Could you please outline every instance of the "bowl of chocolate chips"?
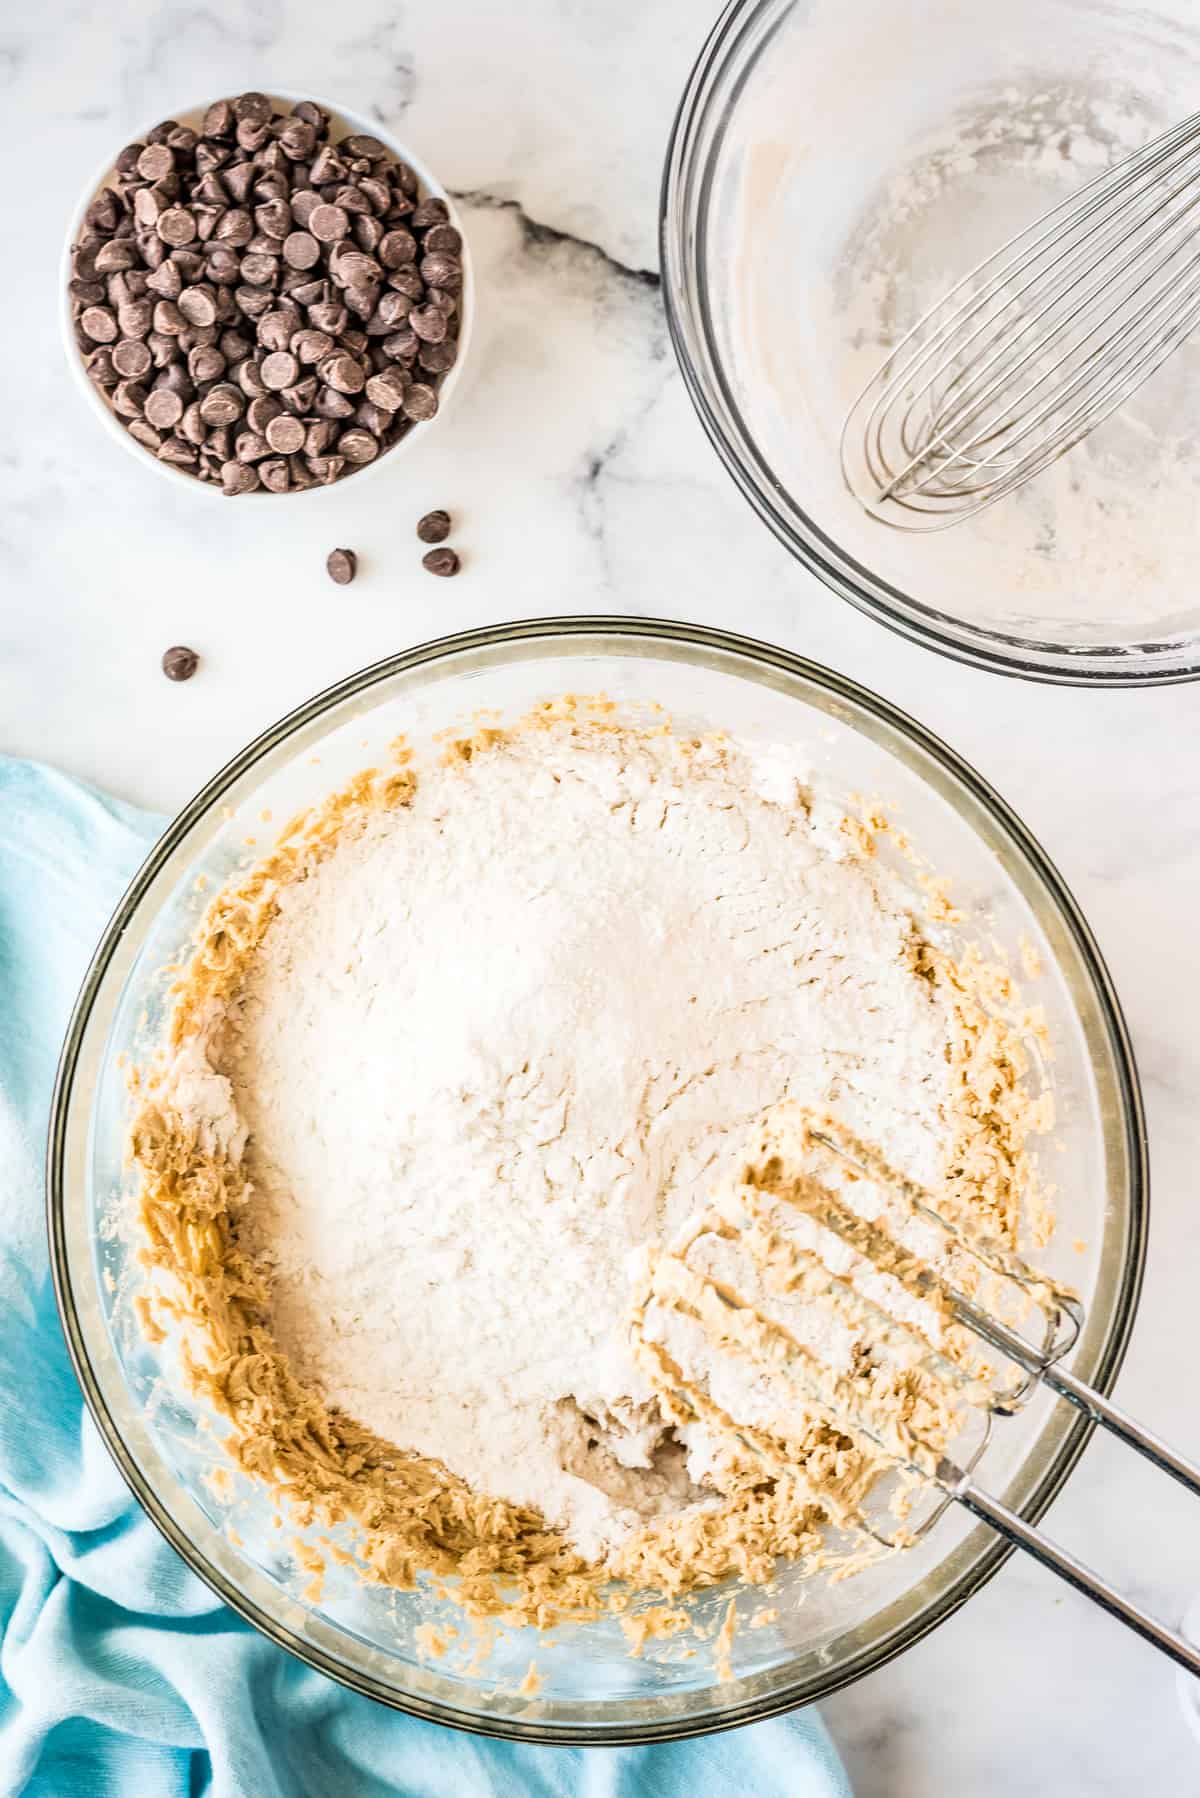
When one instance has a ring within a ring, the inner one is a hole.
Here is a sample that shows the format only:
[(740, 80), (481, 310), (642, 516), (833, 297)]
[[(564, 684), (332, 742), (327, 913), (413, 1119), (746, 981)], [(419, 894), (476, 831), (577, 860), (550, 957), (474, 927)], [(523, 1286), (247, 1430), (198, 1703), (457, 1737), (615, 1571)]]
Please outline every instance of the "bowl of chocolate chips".
[(448, 195), (411, 152), (347, 109), (299, 95), (249, 92), (165, 119), (129, 143), (88, 189), (69, 230), (64, 277), (64, 328), (69, 361), (92, 410), (118, 442), (178, 484), (231, 496), (310, 492), (379, 465), (445, 413), (468, 347), (473, 301), (467, 247)]

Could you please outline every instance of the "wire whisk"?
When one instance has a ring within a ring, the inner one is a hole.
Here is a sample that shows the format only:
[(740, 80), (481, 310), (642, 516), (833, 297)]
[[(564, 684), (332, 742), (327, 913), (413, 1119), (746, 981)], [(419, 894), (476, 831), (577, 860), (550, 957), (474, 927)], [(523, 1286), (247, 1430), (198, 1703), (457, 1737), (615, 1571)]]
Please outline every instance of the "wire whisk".
[(894, 528), (916, 532), (947, 529), (997, 503), (1038, 475), (1118, 410), (1200, 323), (1200, 113), (1193, 114), (1059, 203), (970, 271), (897, 344), (848, 410), (839, 449), (845, 483), (871, 516)]

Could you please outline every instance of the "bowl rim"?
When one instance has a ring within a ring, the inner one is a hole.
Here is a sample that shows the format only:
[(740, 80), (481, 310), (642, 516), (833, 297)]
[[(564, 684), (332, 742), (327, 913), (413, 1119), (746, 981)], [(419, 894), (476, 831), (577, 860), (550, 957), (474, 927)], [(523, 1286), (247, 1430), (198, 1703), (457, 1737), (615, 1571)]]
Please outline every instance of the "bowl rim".
[[(1112, 1059), (1129, 1187), (1127, 1249), (1114, 1292), (1112, 1320), (1090, 1381), (1102, 1393), (1110, 1392), (1124, 1359), (1142, 1285), (1149, 1221), (1148, 1145), (1140, 1085), (1131, 1040), (1111, 977), (1079, 905), (1038, 841), (988, 782), (941, 739), (897, 707), (845, 675), (762, 640), (682, 621), (612, 615), (529, 618), (445, 635), (384, 658), (329, 686), (276, 721), (222, 767), (175, 817), (149, 852), (112, 914), (82, 980), (63, 1044), (53, 1089), (46, 1152), (46, 1213), (54, 1291), (64, 1336), (89, 1411), (135, 1499), (193, 1572), (242, 1618), (312, 1668), (396, 1710), (476, 1734), (529, 1743), (583, 1746), (646, 1744), (714, 1733), (815, 1703), (889, 1662), (931, 1632), (987, 1583), (1015, 1550), (997, 1536), (936, 1602), (878, 1641), (863, 1648), (825, 1676), (711, 1713), (632, 1725), (565, 1725), (481, 1715), (395, 1689), (343, 1663), (266, 1612), (228, 1581), (176, 1524), (127, 1448), (91, 1363), (71, 1288), (65, 1226), (65, 1162), (76, 1072), (87, 1025), (100, 986), (145, 893), (189, 832), (259, 760), (328, 710), (397, 675), (468, 652), (555, 639), (626, 638), (634, 645), (676, 643), (715, 651), (817, 686), (833, 697), (863, 709), (942, 767), (1004, 832), (1044, 891), (1071, 941), (1093, 993)], [(1071, 1407), (1060, 1442), (1019, 1508), (1022, 1518), (1036, 1523), (1060, 1491), (1090, 1439), (1094, 1423)]]
[[(772, 37), (797, 0), (729, 0), (703, 41), (681, 93), (667, 143), (660, 186), (658, 235), (663, 298), (669, 333), (685, 385), (704, 430), (738, 489), (783, 545), (838, 596), (909, 641), (972, 667), (1040, 683), (1109, 688), (1135, 688), (1176, 684), (1200, 678), (1200, 634), (1177, 642), (1073, 646), (988, 630), (930, 607), (877, 575), (838, 545), (787, 491), (760, 454), (725, 377), (709, 322), (702, 281), (696, 278), (711, 187), (711, 157), (698, 158), (707, 109), (747, 40)], [(742, 86), (749, 69), (736, 67), (735, 92)], [(699, 190), (696, 211), (687, 202), (694, 187)]]
[[(419, 429), (409, 432), (353, 475), (322, 485), (275, 494), (256, 489), (248, 498), (283, 500), (330, 493), (350, 479), (357, 481), (372, 475), (417, 442), (427, 441), (429, 428), (438, 426), (456, 391), (470, 348), (475, 320), (476, 284), (468, 237), (454, 199), (422, 159), (378, 121), (336, 101), (304, 89), (269, 86), (263, 90), (273, 102), (291, 106), (308, 99), (329, 113), (334, 126), (345, 127), (342, 135), (361, 133), (375, 136), (397, 160), (409, 163), (429, 197), (442, 198), (463, 241), (458, 355), (438, 387), (438, 412)], [(59, 262), (59, 320), (61, 341), (74, 387), (106, 433), (143, 467), (153, 468), (179, 491), (184, 489), (224, 499), (228, 497), (219, 484), (204, 481), (165, 462), (131, 437), (88, 374), (75, 338), (68, 283), (71, 279), (72, 250), (90, 204), (114, 174), (115, 151), (96, 169), (70, 216)], [(183, 121), (200, 118), (213, 100), (203, 100), (158, 116)], [(158, 122), (157, 118), (125, 140), (135, 143)]]

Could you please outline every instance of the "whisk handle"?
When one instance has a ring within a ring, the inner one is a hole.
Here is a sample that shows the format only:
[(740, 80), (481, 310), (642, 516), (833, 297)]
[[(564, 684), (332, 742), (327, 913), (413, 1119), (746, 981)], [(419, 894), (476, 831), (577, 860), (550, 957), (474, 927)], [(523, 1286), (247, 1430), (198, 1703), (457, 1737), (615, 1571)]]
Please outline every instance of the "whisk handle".
[(1200, 1679), (1200, 1650), (1128, 1601), (1086, 1565), (1060, 1547), (994, 1497), (977, 1487), (968, 1475), (947, 1465), (939, 1482), (965, 1508), (1046, 1567), (1189, 1672)]
[(1173, 1477), (1194, 1495), (1200, 1497), (1200, 1468), (1177, 1454), (1163, 1441), (1143, 1428), (1133, 1419), (1097, 1392), (1063, 1368), (1052, 1366), (1044, 1368), (1041, 1376), (1043, 1383), (1157, 1467)]

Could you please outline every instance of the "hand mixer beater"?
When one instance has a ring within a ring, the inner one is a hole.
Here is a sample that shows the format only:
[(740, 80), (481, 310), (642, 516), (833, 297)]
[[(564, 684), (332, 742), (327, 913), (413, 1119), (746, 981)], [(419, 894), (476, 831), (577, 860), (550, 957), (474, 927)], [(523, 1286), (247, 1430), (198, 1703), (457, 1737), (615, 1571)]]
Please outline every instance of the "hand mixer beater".
[[(1200, 1497), (1200, 1472), (1060, 1364), (1077, 1340), (1084, 1314), (1076, 1295), (1007, 1248), (955, 1223), (928, 1192), (889, 1168), (883, 1156), (827, 1118), (788, 1108), (769, 1119), (739, 1184), (695, 1215), (667, 1245), (644, 1251), (629, 1326), (630, 1349), (673, 1423), (700, 1427), (772, 1475), (785, 1465), (799, 1422), (819, 1421), (866, 1451), (876, 1479), (885, 1469), (901, 1474), (892, 1496), (897, 1528), (887, 1536), (861, 1505), (871, 1481), (846, 1494), (834, 1522), (859, 1530), (888, 1548), (906, 1546), (956, 1501), (1194, 1674), (1200, 1675), (1200, 1650), (1150, 1616), (978, 1484), (974, 1476), (995, 1419), (1019, 1410), (1040, 1386), (1065, 1399)], [(933, 1506), (915, 1529), (908, 1525), (915, 1496), (932, 1495)]]

